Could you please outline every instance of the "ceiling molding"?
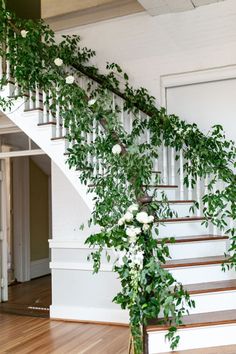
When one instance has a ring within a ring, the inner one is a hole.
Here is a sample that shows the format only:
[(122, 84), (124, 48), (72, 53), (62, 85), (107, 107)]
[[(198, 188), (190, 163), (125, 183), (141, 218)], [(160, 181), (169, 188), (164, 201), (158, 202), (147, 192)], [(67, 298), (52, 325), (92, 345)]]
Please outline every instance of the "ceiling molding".
[(221, 2), (226, 0), (137, 0), (146, 10), (151, 16), (155, 16), (170, 13), (182, 12), (192, 10), (198, 7), (211, 4)]

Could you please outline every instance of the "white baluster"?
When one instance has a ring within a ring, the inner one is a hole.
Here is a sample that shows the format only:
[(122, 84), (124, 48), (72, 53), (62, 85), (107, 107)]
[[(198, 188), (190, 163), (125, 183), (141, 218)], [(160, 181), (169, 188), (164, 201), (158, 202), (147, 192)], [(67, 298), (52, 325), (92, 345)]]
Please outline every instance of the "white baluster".
[(124, 101), (125, 100), (121, 99), (121, 107), (120, 120), (123, 127), (124, 127)]
[(61, 135), (61, 126), (60, 111), (60, 107), (58, 101), (58, 94), (57, 92), (57, 97), (56, 112), (56, 137), (60, 137)]
[(171, 148), (171, 163), (170, 161), (171, 165), (171, 184), (174, 185), (175, 185), (176, 182), (175, 177), (175, 172), (176, 174), (175, 169), (175, 149), (173, 148)]
[[(192, 174), (190, 173), (188, 173), (188, 199), (191, 200), (192, 200)], [(191, 161), (188, 161), (188, 165), (190, 169), (191, 167)]]
[(34, 108), (33, 93), (31, 89), (29, 92), (29, 108), (30, 110), (34, 109)]
[(201, 177), (197, 176), (196, 187), (196, 200), (198, 204), (199, 208), (197, 210), (197, 216), (200, 216), (201, 214), (201, 191), (200, 178)]
[(4, 58), (0, 57), (0, 81), (3, 77), (3, 59)]
[(168, 184), (168, 180), (167, 167), (167, 148), (164, 143), (164, 141), (163, 141), (162, 145), (162, 149), (163, 155), (162, 153), (163, 159), (163, 180), (164, 184)]
[[(95, 143), (97, 136), (97, 122), (95, 119), (93, 122), (93, 129), (92, 138), (92, 142)], [(94, 178), (97, 174), (97, 157), (95, 155), (92, 157), (94, 169), (93, 172), (94, 170)]]
[(183, 152), (181, 148), (180, 151), (180, 159), (179, 157), (180, 165), (180, 187), (179, 185), (180, 191), (180, 200), (184, 200), (184, 176), (183, 159)]
[[(217, 235), (218, 231), (218, 230), (217, 226), (213, 224), (213, 235)], [(215, 184), (218, 182), (216, 182), (213, 187), (213, 194), (215, 194), (217, 189), (217, 185)]]
[(40, 94), (39, 87), (36, 83), (35, 90), (35, 97), (36, 95), (35, 99), (36, 97), (35, 103), (36, 109), (39, 108), (40, 108)]
[(47, 103), (47, 95), (45, 91), (43, 91), (43, 123), (47, 123), (48, 122), (48, 118)]
[(53, 122), (54, 120), (52, 108), (53, 103), (52, 92), (49, 92), (50, 97), (49, 100), (49, 122)]

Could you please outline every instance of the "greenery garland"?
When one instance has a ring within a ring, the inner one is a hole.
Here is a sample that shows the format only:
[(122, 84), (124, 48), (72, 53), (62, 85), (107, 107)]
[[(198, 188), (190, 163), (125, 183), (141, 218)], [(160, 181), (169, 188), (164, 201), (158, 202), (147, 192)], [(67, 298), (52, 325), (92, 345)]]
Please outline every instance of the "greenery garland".
[[(194, 303), (182, 286), (162, 266), (170, 256), (166, 240), (157, 243), (158, 232), (158, 220), (173, 216), (174, 212), (170, 209), (166, 196), (155, 190), (148, 200), (146, 187), (153, 178), (153, 159), (158, 157), (158, 148), (163, 143), (178, 150), (183, 149), (184, 158), (193, 163), (184, 165), (184, 169), (191, 178), (190, 182), (194, 187), (198, 177), (203, 178), (210, 175), (209, 193), (203, 197), (205, 224), (211, 222), (231, 237), (231, 256), (228, 262), (224, 263), (224, 268), (234, 267), (236, 263), (236, 239), (234, 227), (228, 227), (228, 219), (236, 219), (236, 191), (234, 174), (236, 150), (233, 141), (227, 141), (220, 126), (214, 126), (207, 136), (202, 133), (195, 124), (189, 124), (174, 115), (168, 115), (165, 109), (156, 107), (155, 100), (145, 88), (134, 89), (129, 83), (128, 75), (115, 63), (107, 64), (107, 75), (101, 74), (97, 68), (89, 65), (89, 60), (96, 54), (92, 49), (80, 48), (80, 36), (63, 36), (61, 43), (56, 43), (54, 34), (44, 22), (19, 19), (2, 6), (0, 10), (0, 56), (10, 62), (12, 76), (19, 84), (18, 96), (22, 97), (26, 91), (35, 89), (35, 85), (49, 94), (45, 103), (56, 113), (56, 105), (60, 105), (60, 113), (65, 125), (69, 130), (67, 139), (74, 144), (69, 150), (68, 162), (70, 167), (76, 167), (81, 171), (80, 180), (89, 186), (89, 191), (95, 194), (94, 209), (88, 225), (95, 224), (101, 226), (101, 231), (88, 237), (86, 243), (95, 248), (91, 255), (94, 262), (94, 271), (98, 272), (101, 262), (101, 255), (104, 249), (109, 248), (115, 251), (114, 270), (120, 276), (121, 290), (113, 300), (123, 308), (129, 310), (131, 331), (133, 338), (135, 354), (139, 354), (146, 350), (143, 346), (144, 326), (152, 319), (163, 317), (164, 322), (170, 323), (169, 331), (167, 335), (172, 349), (178, 345), (179, 337), (175, 331), (188, 307), (193, 307)], [(121, 107), (113, 105), (112, 92), (117, 93), (125, 99), (124, 110), (134, 116), (132, 131), (128, 134), (119, 120)], [(75, 68), (98, 83), (96, 87), (90, 82), (84, 91), (76, 82)], [(93, 144), (87, 143), (86, 134), (93, 132), (95, 122), (103, 127)], [(4, 110), (11, 109), (16, 96), (8, 99), (0, 98), (0, 107)], [(150, 131), (150, 143), (138, 143), (139, 139), (146, 130)], [(6, 74), (0, 82), (1, 88), (6, 85), (9, 79)], [(224, 184), (223, 188), (215, 190), (215, 185), (220, 179)], [(99, 161), (103, 169), (103, 173), (99, 173), (98, 166), (94, 161)], [(186, 177), (184, 182), (187, 187), (190, 179)], [(159, 183), (158, 175), (154, 183)], [(199, 208), (198, 202), (194, 208)], [(108, 261), (111, 256), (107, 254)], [(139, 114), (140, 109), (144, 114)]]

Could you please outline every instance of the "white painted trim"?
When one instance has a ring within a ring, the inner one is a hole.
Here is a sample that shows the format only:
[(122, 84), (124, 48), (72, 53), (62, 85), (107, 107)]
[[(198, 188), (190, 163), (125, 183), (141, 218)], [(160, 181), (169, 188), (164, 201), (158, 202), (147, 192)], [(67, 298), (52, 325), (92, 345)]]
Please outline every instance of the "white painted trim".
[(21, 131), (18, 127), (12, 124), (7, 124), (5, 125), (0, 125), (0, 134), (7, 134), (16, 133), (20, 133)]
[[(13, 213), (18, 216), (15, 217), (13, 222), (14, 226), (14, 253), (15, 271), (15, 275), (17, 280), (22, 282), (30, 280), (30, 232), (29, 209), (29, 189), (30, 185), (29, 180), (29, 160), (26, 156), (25, 158), (13, 160), (15, 171), (13, 174), (13, 186), (14, 190), (13, 197), (14, 198), (13, 205)], [(19, 179), (20, 180), (24, 181), (20, 189), (18, 183)]]
[(30, 277), (31, 279), (36, 278), (41, 276), (46, 275), (51, 273), (49, 266), (49, 258), (45, 258), (43, 259), (38, 260), (34, 261), (31, 261), (30, 266)]
[(51, 305), (50, 308), (50, 318), (70, 320), (85, 321), (104, 322), (113, 323), (128, 324), (129, 320), (128, 311), (122, 310), (120, 309), (104, 308), (86, 307)]
[(180, 73), (175, 73), (167, 75), (163, 75), (160, 77), (161, 93), (161, 106), (166, 108), (166, 97), (167, 89), (176, 87), (189, 85), (217, 81), (228, 80), (236, 78), (236, 65), (230, 65), (226, 66), (213, 68), (207, 68), (203, 70), (186, 72)]
[(35, 149), (33, 150), (28, 150), (16, 151), (4, 152), (0, 153), (0, 159), (4, 158), (17, 157), (29, 156), (40, 155), (45, 155), (45, 152), (40, 149)]
[[(91, 250), (98, 249), (98, 247), (89, 247), (88, 245), (81, 242), (77, 240), (57, 240), (49, 239), (49, 247), (52, 249), (76, 249), (87, 250)], [(109, 248), (104, 248), (104, 250), (109, 250)]]
[(2, 268), (2, 274), (0, 274), (0, 280), (2, 277), (3, 281), (3, 286), (0, 290), (1, 291), (0, 302), (3, 301), (7, 301), (8, 299), (8, 270), (7, 257), (8, 253), (7, 234), (7, 206), (6, 208), (7, 203), (7, 199), (6, 192), (7, 192), (6, 181), (5, 162), (3, 159), (0, 163), (2, 175), (2, 181), (0, 181), (1, 189), (1, 196), (0, 207), (1, 217), (0, 217), (2, 225), (2, 244), (1, 261), (2, 263), (0, 268)]
[[(79, 262), (50, 262), (50, 269), (67, 270), (72, 270), (91, 271), (89, 272), (93, 271), (93, 264), (88, 262), (89, 263)], [(113, 270), (113, 265), (111, 264), (101, 264), (100, 272), (112, 272)]]

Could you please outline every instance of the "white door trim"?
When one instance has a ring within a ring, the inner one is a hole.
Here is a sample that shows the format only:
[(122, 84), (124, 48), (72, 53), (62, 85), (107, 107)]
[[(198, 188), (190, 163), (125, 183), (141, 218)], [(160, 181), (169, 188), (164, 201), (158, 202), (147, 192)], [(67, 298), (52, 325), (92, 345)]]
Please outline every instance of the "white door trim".
[[(30, 220), (29, 215), (30, 200), (29, 202), (30, 194), (29, 167), (29, 160), (27, 157), (23, 157), (20, 159), (16, 159), (13, 161), (15, 172), (13, 175), (13, 216), (17, 214), (17, 217), (13, 217), (14, 229), (14, 253), (15, 275), (17, 280), (22, 282), (30, 280)], [(19, 185), (19, 181), (22, 181), (23, 183)]]
[(7, 201), (6, 190), (6, 185), (5, 166), (5, 162), (4, 160), (0, 160), (0, 164), (1, 168), (0, 167), (1, 175), (1, 179), (0, 183), (1, 187), (1, 196), (0, 207), (2, 226), (2, 252), (1, 257), (2, 267), (1, 282), (0, 286), (3, 288), (1, 289), (2, 295), (2, 301), (7, 301), (8, 299), (8, 270), (7, 263), (8, 265), (7, 258), (8, 253), (7, 234), (7, 213), (6, 215), (7, 210), (6, 205)]
[(167, 75), (163, 75), (160, 77), (161, 101), (160, 99), (161, 106), (167, 108), (167, 89), (181, 86), (185, 86), (194, 84), (211, 82), (216, 81), (228, 80), (236, 78), (236, 65), (230, 65), (226, 66), (201, 70), (181, 73), (176, 73)]

